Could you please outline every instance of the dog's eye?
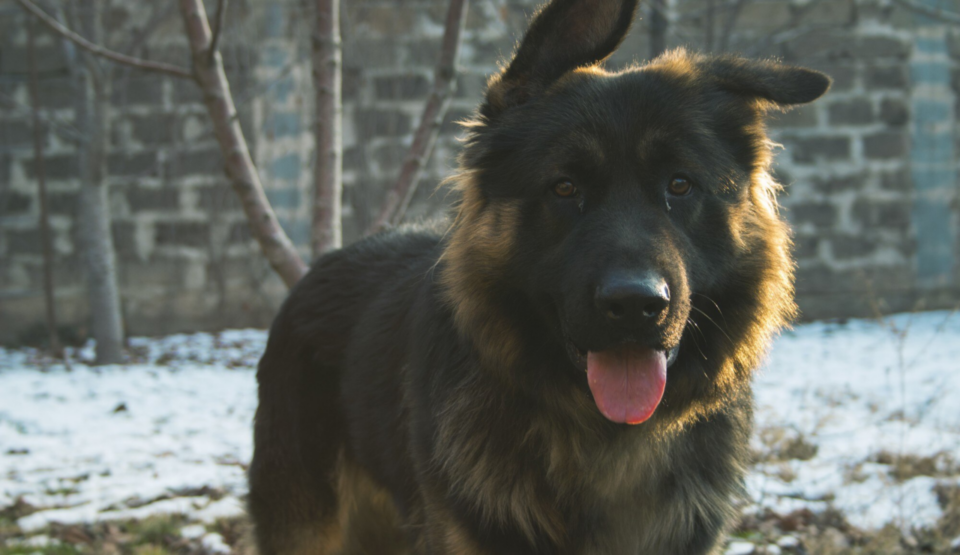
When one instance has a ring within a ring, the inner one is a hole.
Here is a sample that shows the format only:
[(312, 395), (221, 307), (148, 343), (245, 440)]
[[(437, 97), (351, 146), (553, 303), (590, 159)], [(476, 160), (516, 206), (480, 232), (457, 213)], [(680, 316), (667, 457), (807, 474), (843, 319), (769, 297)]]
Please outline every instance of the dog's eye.
[(692, 182), (686, 177), (682, 175), (676, 175), (672, 177), (668, 187), (668, 192), (674, 196), (683, 196), (689, 193), (692, 188)]
[(578, 189), (569, 181), (564, 180), (564, 181), (559, 182), (554, 186), (553, 190), (556, 195), (563, 198), (567, 198), (572, 197), (578, 193)]

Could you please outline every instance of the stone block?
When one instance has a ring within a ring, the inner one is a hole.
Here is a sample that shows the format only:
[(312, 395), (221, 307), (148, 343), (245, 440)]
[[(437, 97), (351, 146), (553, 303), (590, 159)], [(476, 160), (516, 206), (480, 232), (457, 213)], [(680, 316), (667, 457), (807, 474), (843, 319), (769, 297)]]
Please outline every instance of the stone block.
[(165, 175), (174, 179), (192, 175), (223, 175), (224, 171), (223, 159), (218, 148), (205, 148), (194, 150), (183, 150), (171, 154), (167, 160)]
[(758, 32), (768, 34), (777, 30), (790, 23), (794, 16), (792, 8), (789, 2), (780, 0), (767, 2), (747, 2), (743, 4), (739, 12), (738, 21), (742, 27)]
[(895, 65), (875, 65), (869, 64), (864, 69), (864, 83), (865, 87), (868, 91), (881, 90), (906, 90), (909, 86), (908, 68), (905, 64)]
[(870, 255), (877, 249), (877, 240), (862, 236), (838, 235), (830, 239), (831, 250), (835, 259), (849, 259), (862, 258)]
[[(477, 3), (468, 3), (468, 10), (466, 20), (466, 28), (471, 31), (478, 31), (486, 29), (494, 22), (490, 16), (491, 10), (484, 9)], [(444, 24), (445, 12), (439, 22), (440, 24)]]
[(360, 146), (354, 146), (344, 149), (343, 155), (343, 167), (345, 171), (364, 171), (367, 167), (367, 159), (365, 149)]
[(362, 69), (357, 67), (344, 67), (342, 70), (342, 82), (341, 87), (343, 100), (348, 101), (357, 97), (360, 93), (364, 84), (364, 75)]
[(112, 85), (111, 100), (115, 106), (136, 105), (158, 105), (163, 103), (163, 78), (158, 75), (152, 75), (132, 71), (115, 80)]
[(909, 192), (913, 190), (913, 183), (909, 171), (905, 169), (891, 171), (880, 174), (880, 185), (882, 189), (892, 191)]
[(232, 189), (227, 183), (219, 185), (200, 187), (196, 189), (198, 200), (198, 207), (203, 210), (215, 214), (238, 211), (242, 209), (241, 203)]
[[(36, 67), (39, 74), (63, 73), (67, 68), (67, 61), (59, 37), (52, 37), (50, 42), (38, 40), (36, 46)], [(26, 75), (30, 72), (29, 57), (27, 51), (26, 43), (16, 44), (10, 41), (0, 39), (0, 67), (4, 73)], [(38, 25), (41, 34), (47, 34), (47, 31)]]
[(784, 142), (790, 142), (788, 150), (796, 163), (803, 164), (811, 164), (823, 161), (833, 161), (849, 159), (851, 150), (850, 137), (838, 136), (808, 136), (808, 137), (788, 139), (784, 137)]
[(397, 76), (379, 77), (374, 79), (374, 89), (377, 98), (381, 100), (412, 100), (425, 98), (429, 93), (431, 89), (431, 81), (422, 75), (401, 75)]
[(264, 127), (264, 131), (268, 137), (272, 138), (285, 137), (294, 137), (302, 132), (301, 121), (303, 119), (299, 113), (295, 112), (285, 112), (275, 111), (265, 118)]
[(807, 10), (803, 17), (801, 26), (841, 25), (847, 23), (851, 23), (860, 8), (854, 0), (832, 0), (828, 2), (818, 2), (813, 9)]
[(7, 255), (13, 255), (20, 254), (37, 255), (41, 255), (41, 244), (39, 231), (37, 229), (19, 230), (10, 229), (6, 231)]
[(883, 159), (900, 158), (905, 156), (907, 151), (906, 138), (904, 134), (900, 132), (891, 131), (877, 133), (863, 137), (864, 155), (869, 159)]
[(0, 190), (0, 217), (7, 216), (21, 215), (29, 212), (32, 201), (32, 197), (17, 191), (12, 191), (8, 190)]
[(813, 185), (817, 190), (828, 194), (852, 190), (859, 190), (863, 188), (865, 182), (866, 176), (860, 172), (855, 174), (841, 175), (827, 175), (815, 177), (811, 180)]
[(789, 207), (788, 219), (795, 224), (799, 224), (810, 223), (819, 228), (828, 228), (834, 226), (837, 220), (837, 209), (834, 205), (824, 202), (811, 202), (807, 203), (794, 204)]
[(179, 190), (173, 187), (149, 188), (136, 187), (129, 190), (126, 194), (128, 205), (133, 212), (152, 211), (168, 211), (172, 212), (176, 211), (180, 208), (179, 197)]
[(378, 147), (373, 152), (373, 159), (378, 165), (382, 172), (390, 172), (400, 167), (409, 149), (399, 142), (391, 142)]
[(231, 225), (227, 240), (231, 243), (239, 243), (244, 244), (249, 242), (253, 239), (248, 222), (238, 222)]
[(880, 114), (880, 118), (883, 122), (892, 127), (898, 127), (906, 125), (909, 121), (910, 117), (910, 111), (909, 107), (905, 101), (898, 99), (888, 98), (881, 101)]
[(287, 188), (270, 188), (265, 191), (266, 196), (269, 203), (274, 209), (282, 209), (293, 210), (301, 206), (302, 197), (301, 192), (298, 188), (291, 187)]
[(40, 105), (44, 108), (61, 109), (73, 107), (76, 97), (76, 87), (74, 82), (71, 78), (65, 77), (49, 77), (40, 80), (38, 92), (38, 100)]
[(815, 263), (811, 264), (803, 264), (799, 266), (796, 272), (796, 286), (798, 294), (813, 292), (825, 292), (843, 290), (845, 284), (840, 283), (838, 279), (838, 274), (821, 263)]
[(424, 40), (414, 41), (407, 44), (408, 60), (408, 65), (414, 67), (435, 68), (439, 60), (440, 48), (440, 41), (433, 39), (431, 40)]
[(356, 36), (370, 36), (375, 37), (404, 35), (411, 34), (415, 25), (417, 16), (420, 12), (418, 8), (405, 7), (397, 2), (390, 5), (367, 4), (352, 6), (348, 5), (346, 10), (349, 18), (354, 27), (353, 32)]
[(109, 154), (107, 158), (107, 173), (112, 176), (131, 177), (137, 177), (158, 176), (160, 169), (157, 158), (156, 152), (150, 151), (145, 152), (133, 153), (117, 153)]
[(131, 116), (127, 118), (131, 123), (133, 131), (133, 138), (146, 145), (153, 146), (169, 144), (173, 142), (176, 134), (177, 120), (175, 116), (171, 114), (154, 114), (146, 116)]
[(866, 36), (860, 37), (856, 40), (856, 46), (853, 53), (857, 57), (863, 59), (870, 59), (887, 58), (904, 60), (909, 56), (911, 49), (911, 45), (910, 41), (888, 36)]
[(0, 149), (28, 148), (32, 148), (33, 140), (33, 132), (32, 125), (24, 121), (3, 121), (0, 125)]
[(201, 248), (206, 248), (209, 244), (209, 224), (205, 222), (198, 222), (183, 221), (179, 222), (157, 222), (155, 225), (155, 243), (159, 246), (183, 246)]
[[(389, 68), (396, 68), (404, 60), (400, 59), (404, 49), (396, 40), (382, 39), (360, 40), (346, 40), (343, 53), (343, 61), (344, 67), (349, 67), (366, 69)], [(411, 65), (431, 65), (429, 64), (419, 64), (413, 61)]]
[(193, 80), (187, 80), (179, 79), (174, 81), (173, 92), (174, 105), (195, 104), (201, 104), (203, 101), (203, 95), (199, 86)]
[(873, 106), (870, 99), (861, 97), (841, 101), (837, 101), (829, 105), (829, 120), (831, 125), (865, 125), (873, 122), (875, 116)]
[(116, 254), (121, 260), (135, 258), (137, 257), (137, 251), (135, 225), (133, 222), (121, 221), (114, 221), (110, 223), (114, 247)]
[(182, 67), (190, 67), (192, 57), (186, 41), (181, 42), (167, 42), (160, 46), (152, 46), (150, 50), (150, 59), (178, 65)]
[(859, 198), (852, 208), (852, 215), (864, 228), (871, 229), (875, 228), (896, 229), (902, 230), (908, 228), (911, 222), (911, 216), (912, 204), (904, 201), (875, 200), (866, 198)]
[(79, 198), (77, 192), (65, 192), (59, 191), (48, 193), (48, 210), (53, 215), (74, 216), (78, 208)]
[(960, 59), (960, 29), (954, 27), (949, 29), (947, 35), (947, 41), (948, 51), (951, 57), (955, 59)]
[(269, 165), (270, 176), (274, 178), (294, 181), (298, 179), (303, 169), (300, 154), (292, 153), (275, 158)]
[(805, 33), (785, 43), (783, 47), (786, 60), (806, 64), (807, 60), (824, 59), (833, 62), (855, 58), (855, 44), (849, 32), (830, 29), (823, 29)]
[[(79, 174), (79, 169), (76, 155), (72, 154), (65, 154), (61, 155), (46, 156), (44, 160), (44, 167), (46, 176), (48, 180), (64, 180), (76, 178)], [(34, 160), (30, 158), (21, 161), (22, 167), (28, 179), (35, 180), (36, 176)]]
[(380, 136), (402, 136), (408, 134), (411, 129), (411, 125), (410, 118), (404, 113), (379, 110), (364, 110), (356, 112), (355, 121), (360, 133), (361, 137), (368, 138)]

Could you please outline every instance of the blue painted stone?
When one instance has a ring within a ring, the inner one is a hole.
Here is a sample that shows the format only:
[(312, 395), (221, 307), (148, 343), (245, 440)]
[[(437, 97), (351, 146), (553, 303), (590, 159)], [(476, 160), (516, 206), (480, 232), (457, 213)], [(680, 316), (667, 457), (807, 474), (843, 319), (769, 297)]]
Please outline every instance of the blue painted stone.
[(299, 154), (290, 154), (276, 159), (271, 163), (271, 174), (275, 179), (295, 180), (299, 178), (301, 170), (301, 163)]
[(302, 219), (279, 218), (279, 222), (281, 226), (295, 245), (309, 245), (311, 238), (311, 231), (309, 222)]
[(278, 4), (274, 3), (267, 6), (264, 23), (264, 31), (266, 36), (272, 38), (284, 38), (284, 20), (282, 7)]
[(282, 189), (266, 189), (265, 193), (270, 204), (276, 209), (294, 209), (300, 206), (301, 194), (298, 188), (284, 188)]
[(280, 137), (295, 136), (300, 133), (300, 114), (280, 112), (272, 114), (267, 121), (265, 127), (265, 131), (274, 137)]

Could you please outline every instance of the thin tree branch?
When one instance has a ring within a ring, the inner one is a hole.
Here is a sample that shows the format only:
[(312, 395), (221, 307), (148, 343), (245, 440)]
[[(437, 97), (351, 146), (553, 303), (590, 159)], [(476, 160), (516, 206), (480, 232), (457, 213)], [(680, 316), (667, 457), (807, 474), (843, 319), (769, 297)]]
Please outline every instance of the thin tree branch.
[(219, 42), (224, 24), (226, 9), (228, 0), (218, 0), (215, 18), (215, 25), (213, 31), (213, 36), (207, 58), (208, 65), (212, 64), (219, 47)]
[(960, 13), (953, 13), (940, 8), (927, 6), (913, 0), (894, 0), (895, 3), (905, 8), (937, 20), (953, 25), (960, 25)]
[(315, 113), (314, 130), (316, 149), (316, 157), (314, 169), (314, 192), (311, 237), (312, 253), (317, 256), (342, 245), (342, 48), (340, 32), (340, 0), (316, 0), (314, 34), (312, 38), (312, 75), (315, 91)]
[(292, 287), (307, 271), (307, 267), (279, 223), (265, 194), (241, 127), (236, 117), (236, 109), (220, 56), (215, 56), (213, 64), (207, 65), (206, 60), (212, 41), (211, 29), (202, 0), (179, 0), (179, 5), (191, 51), (197, 81), (203, 92), (204, 102), (213, 125), (214, 131), (224, 158), (225, 171), (235, 192), (240, 200), (252, 232), (267, 260), (287, 285)]
[(170, 64), (139, 59), (113, 51), (91, 42), (67, 28), (47, 14), (30, 0), (15, 0), (27, 11), (36, 17), (50, 29), (59, 35), (91, 53), (114, 62), (147, 71), (156, 72), (187, 79), (194, 79), (193, 73), (177, 66)]
[(47, 197), (44, 148), (41, 122), (39, 114), (40, 105), (35, 40), (35, 24), (32, 19), (28, 24), (28, 62), (30, 69), (29, 89), (33, 114), (33, 136), (35, 167), (38, 185), (40, 238), (43, 261), (43, 284), (46, 321), (50, 344), (50, 353), (57, 358), (64, 358), (64, 353), (58, 333), (53, 278), (53, 256)]
[(434, 86), (423, 112), (420, 123), (400, 171), (399, 176), (393, 187), (387, 194), (380, 213), (375, 221), (367, 230), (368, 234), (381, 230), (389, 224), (398, 225), (402, 220), (416, 189), (426, 163), (430, 156), (451, 98), (456, 86), (456, 72), (460, 51), (462, 31), (466, 17), (468, 0), (450, 0), (441, 47), (440, 60), (436, 69)]

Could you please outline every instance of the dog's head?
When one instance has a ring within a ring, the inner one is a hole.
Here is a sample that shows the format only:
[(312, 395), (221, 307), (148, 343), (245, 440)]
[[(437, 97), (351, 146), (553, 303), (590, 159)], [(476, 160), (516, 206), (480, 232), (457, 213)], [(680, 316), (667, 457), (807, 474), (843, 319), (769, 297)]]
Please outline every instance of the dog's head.
[[(763, 129), (766, 112), (816, 100), (829, 88), (829, 79), (819, 72), (766, 61), (695, 55), (678, 49), (641, 66), (610, 74), (597, 65), (615, 50), (631, 26), (637, 0), (553, 0), (536, 15), (510, 64), (491, 80), (462, 159), (462, 204), (446, 251), (443, 278), (460, 327), (492, 365), (503, 369), (520, 383), (531, 359), (551, 360), (548, 352), (564, 352), (563, 372), (576, 372), (582, 385), (589, 387), (598, 409), (612, 422), (640, 423), (661, 412), (690, 416), (711, 410), (742, 383), (763, 352), (771, 334), (791, 317), (794, 309), (788, 232), (777, 212), (776, 185), (770, 177), (771, 145)], [(530, 378), (542, 384), (544, 375)]]

